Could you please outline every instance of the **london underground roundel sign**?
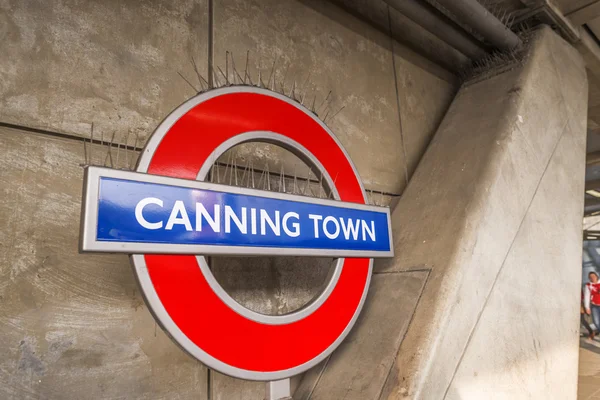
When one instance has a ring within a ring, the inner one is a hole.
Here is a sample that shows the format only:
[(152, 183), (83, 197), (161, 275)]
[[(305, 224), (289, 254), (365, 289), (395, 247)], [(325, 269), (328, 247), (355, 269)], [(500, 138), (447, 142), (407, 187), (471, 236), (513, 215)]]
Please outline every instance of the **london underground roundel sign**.
[[(366, 196), (359, 177), (347, 154), (330, 130), (308, 110), (285, 96), (254, 87), (234, 86), (209, 91), (191, 99), (172, 112), (158, 127), (144, 149), (135, 172), (87, 167), (81, 241), (81, 251), (130, 252), (136, 274), (149, 307), (160, 324), (181, 347), (209, 367), (231, 376), (254, 380), (276, 380), (299, 374), (320, 362), (338, 346), (353, 326), (364, 303), (370, 279), (373, 257), (393, 256), (389, 209), (365, 205)], [(270, 255), (301, 255), (338, 257), (334, 272), (323, 292), (307, 306), (292, 313), (279, 316), (264, 315), (245, 308), (230, 297), (217, 282), (208, 267), (205, 254)], [(220, 185), (204, 181), (215, 161), (227, 150), (241, 143), (258, 141), (276, 144), (289, 150), (320, 171), (336, 200), (329, 200)]]

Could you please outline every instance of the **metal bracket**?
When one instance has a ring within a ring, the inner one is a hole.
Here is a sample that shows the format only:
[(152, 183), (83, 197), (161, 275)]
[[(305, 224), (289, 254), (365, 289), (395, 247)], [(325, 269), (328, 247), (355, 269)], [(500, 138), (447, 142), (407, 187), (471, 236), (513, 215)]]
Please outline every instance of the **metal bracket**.
[(290, 378), (280, 380), (267, 382), (266, 387), (266, 400), (292, 400), (291, 393), (290, 382)]

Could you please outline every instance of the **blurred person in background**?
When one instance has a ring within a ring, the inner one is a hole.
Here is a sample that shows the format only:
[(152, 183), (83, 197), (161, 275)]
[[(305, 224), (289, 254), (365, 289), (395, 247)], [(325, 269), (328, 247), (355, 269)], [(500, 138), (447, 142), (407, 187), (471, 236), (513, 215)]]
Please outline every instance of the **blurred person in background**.
[[(591, 315), (593, 323), (597, 332), (600, 327), (600, 286), (599, 277), (596, 272), (590, 272), (588, 276), (590, 281), (585, 285), (584, 290), (584, 306), (586, 314)], [(596, 335), (590, 333), (590, 338), (594, 339), (592, 338)]]

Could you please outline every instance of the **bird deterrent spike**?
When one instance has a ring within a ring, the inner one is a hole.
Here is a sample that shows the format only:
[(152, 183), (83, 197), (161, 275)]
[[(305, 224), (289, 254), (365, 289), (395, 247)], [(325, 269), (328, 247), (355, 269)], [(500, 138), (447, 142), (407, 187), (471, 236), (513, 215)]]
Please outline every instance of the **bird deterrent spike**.
[(229, 83), (226, 73), (224, 73), (220, 67), (217, 67), (218, 70), (226, 81), (226, 85), (229, 85)]
[(262, 67), (262, 56), (261, 58), (259, 54), (258, 69), (258, 81), (256, 85), (257, 86), (261, 88), (264, 87), (264, 83), (262, 81), (262, 73), (261, 75)]
[(282, 94), (285, 95), (285, 81), (287, 77), (287, 74), (289, 70), (290, 66), (290, 64), (289, 63), (284, 74), (283, 79), (281, 85)]
[(332, 92), (331, 89), (328, 93), (328, 94), (321, 104), (315, 111), (316, 113), (316, 111), (321, 109), (325, 103), (329, 98)]
[(258, 185), (259, 190), (262, 189), (264, 189), (265, 184), (264, 180), (265, 174), (265, 170), (263, 169), (259, 178)]
[[(237, 71), (237, 69), (235, 65), (235, 62), (233, 53), (232, 52), (230, 53), (231, 57), (232, 70), (234, 74), (234, 78), (237, 77), (237, 79), (241, 82), (243, 82), (243, 80)], [(233, 82), (234, 84), (236, 83), (234, 82)]]
[(286, 193), (285, 179), (284, 168), (282, 163), (280, 175), (281, 177), (280, 192), (282, 187), (283, 189), (282, 193)]
[[(213, 81), (216, 82), (216, 86), (214, 87), (220, 87), (222, 86), (219, 78), (218, 77), (217, 70), (218, 70), (220, 70), (220, 66), (219, 68), (218, 66), (216, 71), (214, 68), (213, 71)], [(221, 71), (220, 71), (221, 73), (223, 72)]]
[(319, 195), (318, 193), (319, 198), (323, 197), (321, 195), (322, 191), (323, 175), (322, 170), (321, 172), (319, 182)]
[(249, 159), (247, 159), (243, 174), (241, 180), (241, 186), (248, 187), (248, 183), (244, 184), (244, 180), (247, 179), (249, 182), (249, 169), (250, 163)]
[(330, 112), (330, 110), (328, 110), (326, 114), (325, 115), (325, 116), (322, 121), (324, 122), (322, 123), (326, 123), (327, 118)]
[[(231, 187), (232, 183), (232, 175), (230, 166), (232, 165), (233, 159), (233, 151), (230, 151), (228, 161), (226, 165), (226, 173), (229, 169), (230, 172), (229, 175), (229, 184)], [(224, 179), (225, 177), (227, 175), (224, 175)]]
[(267, 82), (267, 87), (268, 87), (271, 81), (271, 78), (273, 78), (273, 84), (271, 85), (271, 89), (273, 92), (274, 88), (274, 82), (275, 84), (274, 74), (276, 62), (277, 62), (279, 57), (275, 57), (277, 58), (273, 61), (273, 63), (269, 77), (268, 81)]
[(226, 84), (229, 85), (229, 79), (228, 81), (229, 73), (229, 51), (226, 51)]
[(133, 160), (135, 156), (135, 150), (137, 149), (137, 145), (139, 137), (139, 135), (136, 131), (135, 135), (134, 148), (133, 146), (134, 151), (132, 151), (131, 163), (132, 169), (134, 168), (134, 164)]
[(182, 79), (197, 93), (200, 92), (185, 78), (184, 74), (183, 76), (180, 72), (177, 72)]
[(235, 186), (239, 186), (238, 180), (237, 167), (237, 157), (233, 159), (233, 164), (234, 180)]
[(270, 191), (271, 191), (270, 180), (270, 175), (268, 163), (266, 165), (265, 163), (266, 178), (267, 190)]
[[(339, 171), (338, 171), (333, 181), (333, 187), (336, 187), (336, 184), (339, 173)], [(329, 194), (329, 198), (334, 198), (333, 192), (333, 188), (330, 188)]]
[(243, 83), (246, 84), (247, 84), (246, 80), (247, 76), (251, 85), (252, 83), (251, 78), (248, 73), (249, 61), (249, 56), (250, 50), (247, 50), (247, 55), (245, 69), (244, 74), (244, 78)]
[(292, 194), (297, 194), (297, 183), (296, 164), (294, 164), (293, 181), (293, 187)]
[(304, 189), (303, 189), (301, 194), (304, 195), (305, 195), (306, 191), (307, 188), (310, 183), (310, 178), (311, 170), (309, 166), (308, 169), (308, 175)]
[[(220, 165), (217, 163), (216, 162), (213, 166), (214, 171), (215, 169), (217, 182), (219, 185), (221, 182), (220, 169)], [(214, 180), (214, 177), (213, 178)]]
[(331, 120), (333, 120), (345, 107), (345, 105), (341, 107), (336, 113), (332, 115)]
[(312, 72), (312, 70), (310, 70), (305, 81), (303, 85), (303, 90), (304, 88), (303, 94), (301, 98), (301, 103), (303, 106), (305, 96), (308, 90), (308, 82)]
[(101, 137), (100, 139), (101, 143), (101, 147), (103, 151), (104, 145), (104, 131), (101, 132)]
[(114, 166), (112, 154), (112, 149), (116, 132), (117, 131), (113, 131), (113, 135), (112, 135), (110, 143), (108, 148), (109, 150), (108, 155), (109, 153), (110, 159), (110, 164), (111, 168), (114, 168)]
[(116, 167), (114, 168), (119, 169), (119, 160), (120, 146), (120, 142), (117, 142), (117, 148), (116, 161), (115, 163)]
[(92, 121), (91, 126), (91, 131), (90, 138), (91, 136), (90, 143), (90, 165), (93, 165), (93, 159), (92, 154), (93, 146), (94, 124)]
[(128, 142), (130, 134), (130, 130), (128, 130), (127, 133), (125, 141), (125, 149), (124, 147), (125, 155), (125, 161), (126, 163), (125, 168), (126, 170), (130, 170), (131, 169), (129, 164), (128, 149)]
[(84, 151), (84, 161), (83, 165), (89, 165), (88, 160), (88, 154), (86, 142), (86, 138), (84, 137), (83, 143)]
[(108, 142), (108, 149), (107, 153), (105, 157), (103, 166), (107, 166), (107, 160), (111, 161), (110, 162), (110, 167), (113, 168), (112, 151), (111, 153), (112, 147), (112, 143), (114, 142), (114, 138), (116, 131), (113, 131), (112, 139), (111, 140), (109, 144)]
[(204, 83), (205, 81), (208, 89), (208, 83), (201, 75), (198, 70), (197, 65), (195, 61), (193, 56), (191, 56), (191, 62), (194, 70), (198, 78), (198, 80), (201, 86), (201, 90), (204, 90)]
[(294, 100), (296, 100), (295, 92), (296, 86), (296, 80), (294, 80), (291, 91), (290, 92), (290, 97)]
[(235, 85), (236, 83), (236, 70), (234, 58), (232, 52), (230, 52), (231, 63), (231, 67), (232, 77), (231, 84)]

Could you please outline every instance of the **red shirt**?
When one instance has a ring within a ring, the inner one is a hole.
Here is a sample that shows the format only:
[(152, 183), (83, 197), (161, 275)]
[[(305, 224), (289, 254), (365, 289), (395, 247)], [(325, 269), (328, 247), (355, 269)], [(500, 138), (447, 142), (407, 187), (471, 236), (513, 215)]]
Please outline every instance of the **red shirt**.
[(594, 304), (592, 305), (600, 306), (600, 282), (594, 283), (588, 282), (585, 287), (586, 292), (584, 298), (585, 298), (586, 308), (589, 308), (589, 303)]

